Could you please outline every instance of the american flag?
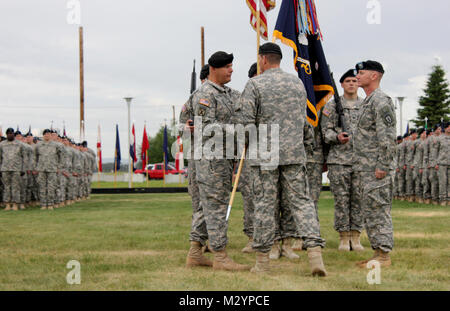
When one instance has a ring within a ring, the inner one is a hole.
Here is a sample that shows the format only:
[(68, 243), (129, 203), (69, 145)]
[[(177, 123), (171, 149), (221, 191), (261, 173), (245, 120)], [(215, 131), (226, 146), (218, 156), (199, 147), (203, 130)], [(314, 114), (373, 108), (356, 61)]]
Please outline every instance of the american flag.
[(257, 24), (257, 14), (258, 2), (260, 2), (260, 19), (261, 27), (260, 32), (263, 39), (268, 40), (268, 35), (267, 16), (267, 12), (274, 8), (276, 4), (274, 0), (273, 1), (269, 0), (246, 0), (248, 6), (251, 12), (250, 19), (250, 24), (256, 32)]

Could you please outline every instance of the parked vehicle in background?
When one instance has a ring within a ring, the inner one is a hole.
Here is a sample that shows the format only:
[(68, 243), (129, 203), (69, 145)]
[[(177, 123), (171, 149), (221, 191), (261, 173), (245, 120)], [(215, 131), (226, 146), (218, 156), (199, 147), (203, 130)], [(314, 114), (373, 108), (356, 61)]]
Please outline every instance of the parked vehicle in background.
[[(155, 164), (151, 164), (147, 165), (146, 170), (138, 169), (140, 170), (135, 170), (135, 174), (142, 174), (147, 175), (148, 173), (148, 178), (151, 179), (163, 179), (164, 169), (164, 164), (162, 163), (157, 163)], [(170, 174), (183, 174), (186, 178), (187, 176), (187, 171), (183, 169), (184, 170), (176, 170), (174, 166), (170, 164), (169, 164), (167, 169), (167, 173)]]

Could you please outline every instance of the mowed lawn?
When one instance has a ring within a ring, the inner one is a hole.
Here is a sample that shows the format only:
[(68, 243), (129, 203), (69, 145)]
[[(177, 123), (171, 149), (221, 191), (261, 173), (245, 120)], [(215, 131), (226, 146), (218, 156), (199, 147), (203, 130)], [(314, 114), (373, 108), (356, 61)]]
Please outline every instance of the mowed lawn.
[[(265, 275), (256, 275), (249, 272), (234, 272), (214, 271), (209, 268), (186, 269), (184, 265), (188, 249), (191, 213), (190, 197), (186, 194), (93, 195), (92, 199), (52, 211), (41, 211), (37, 208), (16, 212), (0, 212), (0, 290), (153, 290), (157, 291), (178, 290), (409, 290), (450, 290), (450, 231), (450, 208), (401, 202), (395, 202), (392, 213), (395, 233), (395, 249), (391, 256), (394, 265), (381, 270), (381, 285), (370, 285), (366, 282), (369, 270), (356, 267), (354, 262), (370, 257), (372, 253), (365, 233), (361, 241), (367, 249), (361, 253), (337, 251), (338, 235), (333, 229), (333, 201), (330, 192), (323, 192), (319, 205), (321, 232), (327, 243), (323, 253), (324, 261), (329, 274), (326, 278), (311, 278), (306, 252), (299, 252), (300, 260), (283, 259), (271, 262), (273, 271)], [(247, 239), (242, 232), (242, 200), (239, 193), (230, 220), (228, 253), (237, 262), (253, 265), (255, 258), (253, 254), (243, 254), (239, 251), (245, 246)], [(69, 285), (65, 279), (70, 270), (66, 266), (71, 259), (81, 263), (81, 285)]]

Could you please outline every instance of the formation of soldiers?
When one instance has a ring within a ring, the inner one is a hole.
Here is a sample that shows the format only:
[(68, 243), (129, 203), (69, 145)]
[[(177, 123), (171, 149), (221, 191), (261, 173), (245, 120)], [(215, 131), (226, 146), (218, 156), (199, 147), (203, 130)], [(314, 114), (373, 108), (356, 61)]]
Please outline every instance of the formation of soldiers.
[(96, 168), (96, 155), (91, 149), (87, 148), (87, 142), (76, 143), (68, 138), (59, 135), (55, 130), (45, 129), (42, 138), (33, 137), (30, 132), (24, 135), (19, 131), (8, 128), (0, 144), (0, 167), (1, 179), (0, 188), (2, 203), (5, 207), (4, 211), (14, 210), (12, 211), (22, 210), (32, 206), (40, 206), (41, 210), (51, 210), (72, 204), (89, 198), (91, 191), (91, 183), (92, 175)]
[[(399, 197), (412, 196), (414, 192), (402, 194), (418, 184), (405, 186), (398, 171), (397, 163), (407, 163), (403, 171), (408, 169), (416, 156), (400, 162), (398, 149), (407, 144), (395, 145), (396, 124), (395, 109), (392, 99), (381, 90), (380, 85), (384, 72), (383, 66), (375, 61), (360, 62), (339, 79), (345, 94), (328, 102), (318, 113), (319, 123), (315, 129), (306, 122), (306, 93), (303, 83), (296, 77), (283, 72), (279, 66), (282, 56), (279, 46), (273, 43), (266, 43), (260, 47), (259, 63), (263, 74), (256, 75), (256, 63), (249, 70), (249, 80), (242, 94), (226, 86), (231, 79), (233, 55), (222, 52), (213, 53), (201, 74), (202, 86), (194, 92), (183, 106), (180, 116), (181, 131), (188, 132), (194, 142), (195, 131), (212, 124), (222, 126), (229, 124), (277, 124), (280, 129), (279, 164), (267, 168), (263, 160), (245, 160), (239, 184), (244, 204), (244, 232), (248, 237), (248, 244), (241, 251), (245, 253), (256, 253), (256, 262), (251, 272), (267, 272), (270, 268), (269, 262), (284, 256), (291, 259), (300, 258), (292, 250), (306, 250), (313, 275), (327, 276), (321, 253), (326, 241), (319, 234), (318, 202), (323, 174), (327, 169), (335, 204), (335, 230), (339, 233), (340, 251), (360, 251), (364, 249), (360, 242), (360, 234), (365, 228), (374, 256), (355, 264), (364, 268), (370, 260), (378, 260), (383, 268), (392, 264), (390, 254), (394, 246), (392, 219), (390, 214), (394, 195)], [(192, 197), (193, 212), (189, 251), (186, 260), (186, 267), (205, 266), (228, 271), (250, 270), (249, 266), (236, 263), (227, 254), (227, 206), (231, 188), (233, 173), (236, 169), (238, 159), (212, 158), (193, 159), (195, 147), (191, 147), (191, 158), (189, 162), (189, 192)], [(450, 125), (445, 123), (446, 136), (438, 139), (430, 137), (420, 156), (417, 152), (417, 163), (426, 163), (428, 171), (417, 170), (416, 179), (421, 180), (426, 176), (431, 183), (418, 190), (426, 200), (426, 193), (437, 193), (436, 176), (439, 172), (443, 177), (439, 200), (448, 204), (449, 186), (447, 178), (449, 173), (448, 144)], [(207, 146), (209, 137), (202, 136), (199, 148)], [(358, 88), (362, 88), (367, 96), (364, 100), (357, 95)], [(209, 251), (215, 256), (212, 261), (204, 255)], [(414, 145), (415, 150), (423, 149)]]
[(419, 129), (413, 129), (403, 136), (397, 136), (397, 156), (396, 181), (394, 185), (394, 195), (396, 199), (404, 201), (430, 204), (430, 203), (443, 206), (449, 205), (449, 195), (448, 168), (450, 164), (449, 155), (450, 149), (449, 122), (435, 125), (434, 128), (427, 130), (423, 128)]

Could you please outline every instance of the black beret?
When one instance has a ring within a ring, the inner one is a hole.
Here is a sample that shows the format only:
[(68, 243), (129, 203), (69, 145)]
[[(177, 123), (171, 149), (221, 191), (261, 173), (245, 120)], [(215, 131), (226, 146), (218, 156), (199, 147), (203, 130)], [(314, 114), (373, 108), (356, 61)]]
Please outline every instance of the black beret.
[(428, 134), (426, 135), (430, 135), (433, 131), (433, 129), (427, 129), (426, 133)]
[(51, 133), (53, 132), (49, 129), (44, 129), (43, 134), (44, 135), (47, 133)]
[(434, 127), (434, 130), (437, 130), (440, 126), (440, 124), (436, 124)]
[(421, 128), (417, 130), (417, 134), (420, 136), (425, 130), (426, 129)]
[(403, 138), (401, 135), (399, 136), (397, 136), (397, 140), (402, 140)]
[(6, 134), (12, 134), (10, 133), (14, 134), (14, 129), (13, 128), (9, 128), (6, 130)]
[(16, 131), (15, 134), (15, 136), (20, 135), (22, 136), (22, 133), (20, 131)]
[(340, 78), (339, 82), (342, 83), (343, 83), (346, 78), (349, 77), (356, 77), (357, 72), (356, 71), (355, 69), (350, 69)]
[(200, 73), (200, 80), (202, 80), (206, 79), (209, 75), (209, 65), (207, 64), (203, 66)]
[(88, 143), (87, 145), (87, 141), (84, 141), (80, 144), (84, 147), (87, 147)]
[(415, 128), (411, 128), (413, 129), (410, 129), (409, 134), (413, 134), (418, 132), (417, 131)]
[(230, 54), (227, 53), (222, 51), (218, 51), (211, 56), (208, 61), (208, 64), (212, 67), (216, 68), (220, 68), (225, 66), (233, 62), (234, 57), (232, 53)]
[(403, 135), (403, 138), (407, 138), (409, 135), (410, 134), (406, 133)]
[(248, 72), (248, 77), (250, 78), (254, 77), (257, 73), (257, 64), (256, 62), (252, 64)]
[(383, 66), (380, 63), (376, 61), (368, 60), (369, 61), (364, 61), (359, 63), (356, 65), (356, 69), (357, 71), (362, 70), (370, 70), (379, 72), (384, 74), (385, 70), (384, 72)]
[(259, 47), (259, 54), (263, 55), (268, 54), (275, 54), (280, 55), (281, 59), (282, 57), (282, 53), (280, 47), (276, 44), (271, 42), (267, 42)]
[(444, 128), (447, 128), (450, 124), (450, 122), (446, 122), (444, 125)]

